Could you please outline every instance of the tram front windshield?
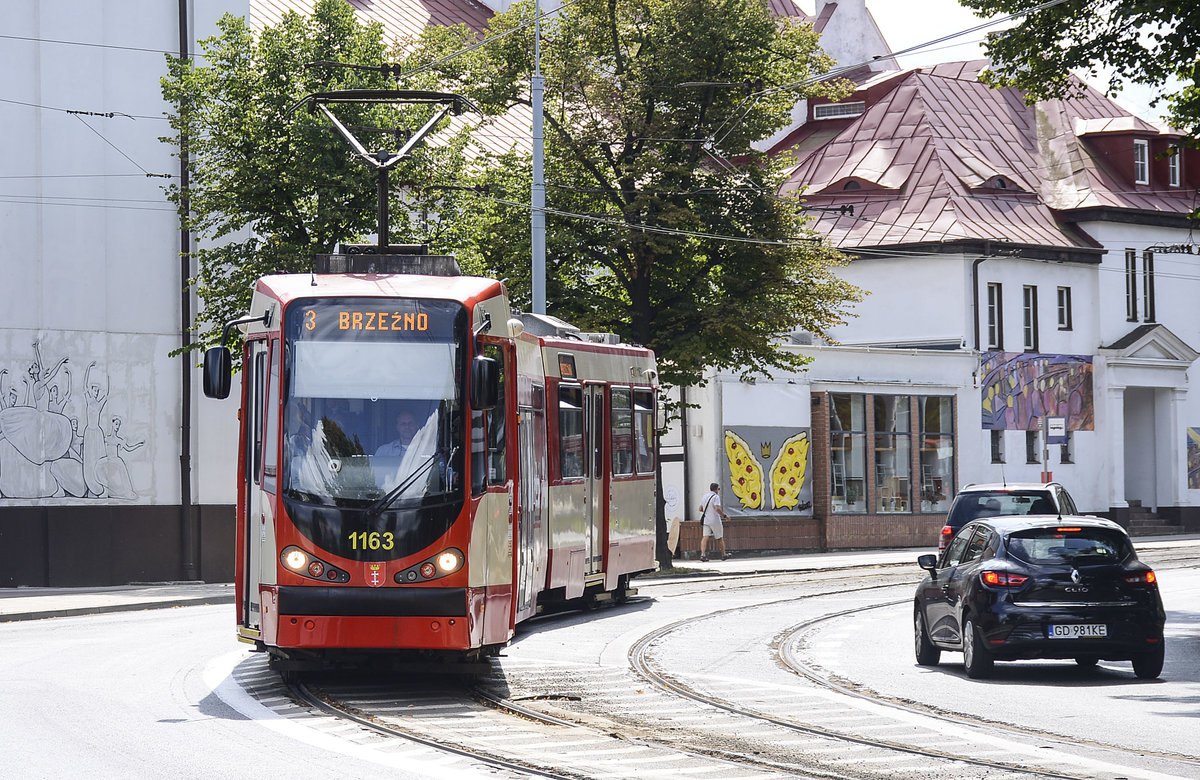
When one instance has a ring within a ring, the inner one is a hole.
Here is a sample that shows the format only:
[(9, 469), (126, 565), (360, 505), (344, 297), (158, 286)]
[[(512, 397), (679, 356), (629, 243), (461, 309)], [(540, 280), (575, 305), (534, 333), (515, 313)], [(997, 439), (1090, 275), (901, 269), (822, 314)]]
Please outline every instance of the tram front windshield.
[[(288, 340), (282, 491), (292, 519), (303, 534), (330, 552), (361, 560), (382, 560), (416, 552), (446, 530), (463, 500), (462, 406), (466, 313), (462, 305), (451, 301), (370, 298), (299, 301), (289, 306), (285, 320)], [(361, 544), (371, 532), (372, 545)]]

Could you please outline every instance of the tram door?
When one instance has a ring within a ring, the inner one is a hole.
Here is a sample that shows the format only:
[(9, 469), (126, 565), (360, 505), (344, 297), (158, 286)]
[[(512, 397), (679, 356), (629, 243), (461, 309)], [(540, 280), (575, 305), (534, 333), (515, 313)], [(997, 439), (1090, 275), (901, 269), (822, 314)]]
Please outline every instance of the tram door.
[(248, 342), (248, 356), (244, 379), (248, 386), (245, 428), (245, 461), (242, 465), (246, 499), (243, 509), (245, 559), (239, 562), (243, 582), (241, 611), (244, 625), (250, 628), (260, 628), (259, 585), (263, 560), (262, 547), (264, 508), (264, 494), (262, 483), (267, 388), (269, 377), (267, 341), (263, 340)]
[(588, 385), (584, 389), (586, 441), (588, 452), (588, 468), (585, 527), (587, 567), (586, 574), (595, 574), (603, 571), (604, 512), (607, 505), (605, 486), (606, 461), (604, 455), (604, 443), (607, 429), (604, 423), (604, 407), (605, 389), (603, 385)]
[[(520, 614), (531, 608), (534, 595), (535, 551), (535, 528), (541, 508), (541, 489), (540, 482), (544, 469), (539, 453), (545, 451), (544, 436), (537, 437), (534, 410), (523, 406), (519, 409), (518, 432), (518, 448), (520, 461), (518, 487), (516, 573), (517, 598), (516, 613)], [(539, 446), (538, 438), (544, 439)]]

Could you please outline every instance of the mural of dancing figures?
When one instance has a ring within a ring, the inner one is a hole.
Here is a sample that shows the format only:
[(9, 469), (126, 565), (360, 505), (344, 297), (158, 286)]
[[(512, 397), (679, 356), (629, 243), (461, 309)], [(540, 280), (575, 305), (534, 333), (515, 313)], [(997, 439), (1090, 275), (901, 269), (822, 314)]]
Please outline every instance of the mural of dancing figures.
[(986, 430), (1038, 430), (1044, 417), (1064, 417), (1070, 431), (1094, 430), (1093, 369), (1091, 356), (1026, 353), (989, 352), (981, 357), (982, 428)]
[(0, 368), (0, 499), (84, 498), (89, 499), (134, 499), (138, 497), (125, 458), (146, 444), (141, 440), (133, 440), (122, 429), (122, 417), (111, 414), (109, 376), (96, 361), (91, 361), (80, 371), (68, 356), (45, 356), (40, 338), (32, 343), (33, 358), (17, 369)]
[(801, 430), (765, 427), (725, 428), (724, 441), (728, 480), (734, 501), (727, 499), (723, 502), (726, 511), (734, 515), (784, 514), (812, 515), (811, 465), (809, 455), (811, 437), (808, 429)]

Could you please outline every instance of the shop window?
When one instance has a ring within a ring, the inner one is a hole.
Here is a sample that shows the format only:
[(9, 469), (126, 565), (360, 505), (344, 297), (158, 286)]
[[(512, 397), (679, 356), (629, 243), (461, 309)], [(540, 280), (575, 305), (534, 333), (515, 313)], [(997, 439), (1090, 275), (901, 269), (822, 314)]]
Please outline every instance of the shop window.
[(911, 476), (910, 396), (875, 395), (873, 399), (873, 406), (875, 430), (875, 476), (874, 511), (879, 513), (910, 512)]
[(920, 510), (926, 512), (947, 511), (954, 494), (955, 450), (953, 399), (947, 396), (927, 396), (917, 398), (920, 417), (919, 462), (920, 474)]
[(830, 394), (830, 406), (831, 476), (831, 508), (834, 513), (864, 512), (866, 508), (866, 396), (857, 394)]

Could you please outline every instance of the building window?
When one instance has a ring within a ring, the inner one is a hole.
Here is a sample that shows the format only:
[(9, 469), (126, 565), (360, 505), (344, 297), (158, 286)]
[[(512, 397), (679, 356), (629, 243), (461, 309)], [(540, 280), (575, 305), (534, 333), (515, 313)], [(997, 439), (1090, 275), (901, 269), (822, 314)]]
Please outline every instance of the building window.
[(1026, 462), (1029, 464), (1036, 464), (1041, 462), (1039, 447), (1039, 432), (1035, 430), (1026, 431)]
[(1134, 179), (1136, 184), (1149, 184), (1149, 148), (1148, 141), (1137, 139), (1134, 142)]
[(954, 475), (955, 471), (953, 398), (948, 396), (918, 396), (918, 409), (920, 417), (919, 457), (920, 479), (920, 511), (944, 512), (948, 510), (955, 491)]
[(1057, 292), (1057, 306), (1058, 326), (1059, 330), (1072, 330), (1071, 288), (1067, 287), (1058, 287)]
[(1156, 318), (1155, 301), (1154, 254), (1148, 251), (1143, 253), (1143, 313), (1145, 322), (1154, 322)]
[(1023, 334), (1024, 350), (1036, 352), (1038, 348), (1038, 322), (1037, 299), (1037, 286), (1023, 286)]
[(1126, 249), (1125, 256), (1125, 266), (1127, 317), (1127, 321), (1134, 322), (1138, 321), (1138, 306), (1137, 301), (1138, 289), (1137, 270), (1136, 251), (1132, 249)]
[(988, 349), (993, 350), (999, 350), (1003, 348), (1003, 323), (1002, 288), (1000, 283), (989, 283), (987, 287), (987, 329)]
[(1066, 437), (1064, 442), (1060, 443), (1060, 464), (1069, 464), (1073, 463), (1073, 432), (1069, 430), (1066, 433)]
[(834, 513), (864, 512), (866, 508), (865, 486), (866, 482), (866, 396), (855, 394), (830, 394), (830, 406), (831, 478), (831, 508)]
[(1173, 187), (1177, 187), (1181, 186), (1182, 149), (1179, 145), (1174, 145), (1169, 149), (1168, 162), (1168, 176), (1169, 186)]
[(990, 430), (990, 444), (991, 462), (994, 464), (1001, 464), (1005, 463), (1005, 452), (1004, 447), (1005, 439), (1005, 430)]
[(880, 513), (908, 512), (910, 507), (911, 475), (911, 434), (911, 409), (909, 396), (876, 395), (873, 399), (875, 434), (875, 492), (874, 511)]

